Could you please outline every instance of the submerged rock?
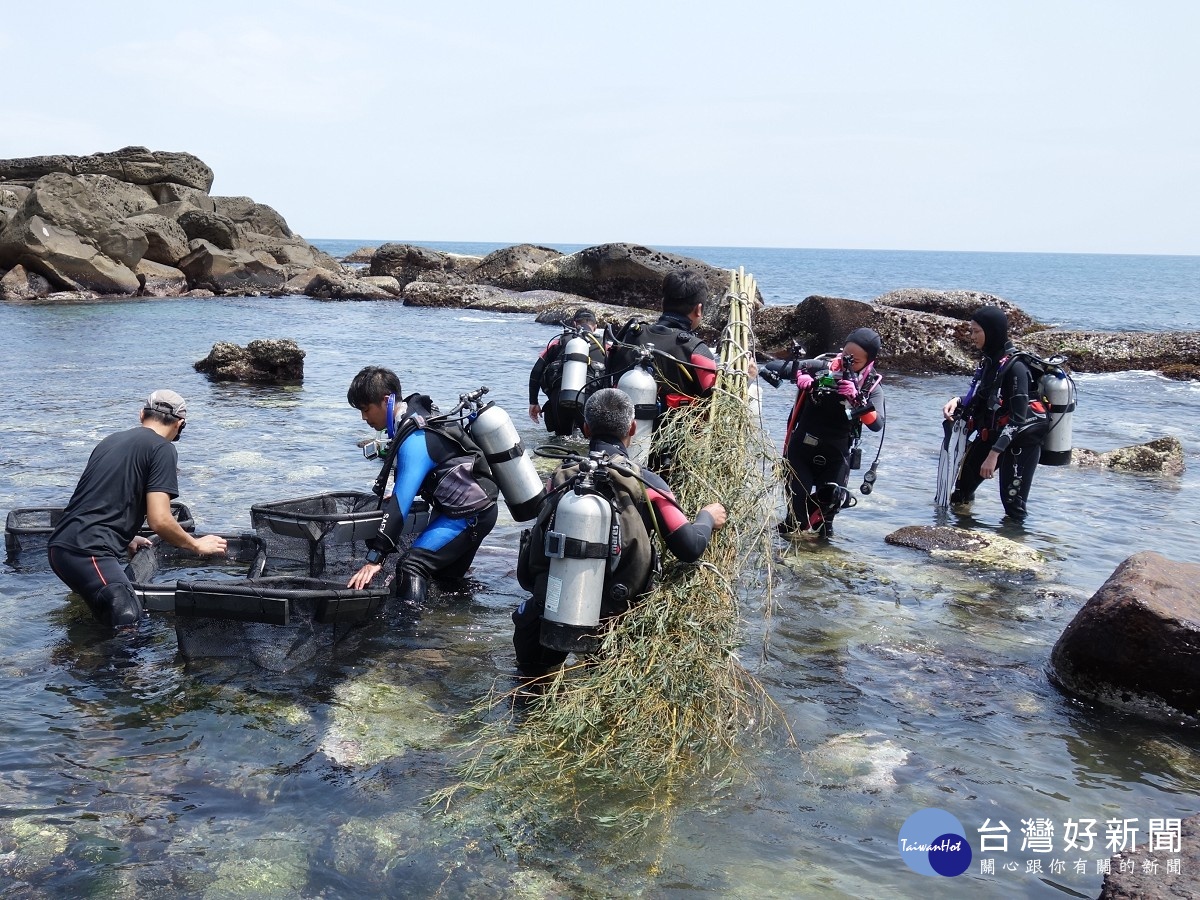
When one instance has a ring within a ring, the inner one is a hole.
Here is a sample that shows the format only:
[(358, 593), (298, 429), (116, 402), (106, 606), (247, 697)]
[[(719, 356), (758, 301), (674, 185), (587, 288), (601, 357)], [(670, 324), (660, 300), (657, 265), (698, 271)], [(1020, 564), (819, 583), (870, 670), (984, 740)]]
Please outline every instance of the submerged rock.
[(914, 525), (901, 528), (885, 537), (886, 543), (925, 551), (935, 558), (953, 560), (968, 566), (1030, 574), (1043, 574), (1046, 562), (1037, 551), (1001, 536), (948, 526), (930, 526)]
[(208, 357), (194, 364), (195, 370), (207, 374), (213, 381), (234, 381), (281, 384), (297, 383), (303, 380), (303, 361), (305, 354), (292, 339), (264, 339), (252, 341), (244, 348), (229, 342), (219, 342), (214, 345)]
[(1167, 436), (1143, 444), (1120, 448), (1100, 453), (1082, 448), (1075, 448), (1072, 461), (1081, 468), (1106, 468), (1121, 471), (1179, 476), (1184, 472), (1184, 457), (1182, 444), (1177, 438)]
[(1051, 678), (1063, 691), (1147, 718), (1192, 726), (1200, 725), (1200, 565), (1173, 561), (1155, 552), (1143, 551), (1126, 559), (1075, 616), (1056, 643), (1051, 656)]
[[(1177, 900), (1200, 897), (1200, 886), (1197, 874), (1200, 870), (1200, 814), (1181, 820), (1178, 853), (1151, 847), (1147, 840), (1137, 851), (1120, 853), (1112, 858), (1110, 873), (1105, 876), (1098, 900)], [(1180, 860), (1179, 872), (1168, 871), (1164, 861), (1168, 858)]]

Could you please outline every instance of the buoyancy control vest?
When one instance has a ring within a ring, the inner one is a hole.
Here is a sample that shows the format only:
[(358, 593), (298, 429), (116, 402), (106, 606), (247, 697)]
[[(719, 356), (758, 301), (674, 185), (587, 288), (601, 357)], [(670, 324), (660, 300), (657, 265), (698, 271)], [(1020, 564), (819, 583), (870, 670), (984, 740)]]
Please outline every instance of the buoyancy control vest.
[[(570, 652), (593, 652), (600, 646), (595, 623), (621, 613), (652, 588), (659, 559), (648, 520), (659, 530), (637, 463), (622, 456), (614, 458), (598, 454), (584, 462), (569, 462), (560, 467), (551, 478), (550, 491), (533, 526), (522, 533), (516, 576), (521, 586), (532, 593), (538, 603), (564, 610), (587, 610), (585, 622), (549, 621), (543, 616), (542, 643), (550, 648)], [(564, 497), (578, 490), (601, 499), (610, 508), (609, 531), (606, 541), (596, 541), (593, 533), (580, 538), (570, 533), (570, 526), (557, 515)], [(589, 577), (551, 584), (552, 557), (592, 561), (598, 573), (603, 568), (603, 578)], [(564, 583), (568, 590), (600, 591), (600, 596), (563, 596)]]
[(673, 395), (678, 398), (677, 402), (697, 398), (702, 392), (697, 375), (692, 366), (692, 356), (705, 342), (690, 331), (660, 323), (651, 324), (645, 320), (635, 317), (628, 320), (614, 335), (615, 341), (608, 355), (608, 371), (613, 374), (614, 382), (624, 372), (637, 364), (640, 358), (639, 347), (648, 346), (659, 352), (654, 354), (653, 361), (661, 396)]
[(437, 463), (424, 479), (417, 493), (434, 509), (452, 518), (466, 518), (484, 510), (496, 501), (498, 490), (484, 453), (457, 420), (436, 418), (437, 411), (430, 397), (415, 393), (404, 398), (405, 412), (395, 429), (381, 475), (385, 482), (400, 446), (416, 430), (423, 429), (444, 439), (452, 447), (452, 454)]
[[(1072, 454), (1072, 418), (1076, 403), (1076, 388), (1062, 357), (1043, 358), (1010, 345), (996, 364), (994, 372), (989, 372), (986, 361), (977, 368), (969, 391), (966, 412), (970, 429), (979, 432), (981, 439), (993, 439), (1005, 430), (1011, 432), (1010, 445), (1017, 448), (1040, 444), (1043, 449), (1039, 462), (1048, 465), (1068, 465)], [(1011, 422), (1011, 400), (1003, 392), (1016, 363), (1022, 364), (1028, 372), (1028, 410), (1024, 423)]]
[[(857, 407), (836, 392), (836, 381), (846, 377), (842, 370), (841, 354), (826, 354), (815, 359), (798, 361), (798, 371), (807, 373), (815, 379), (811, 388), (798, 392), (789, 418), (784, 441), (785, 455), (792, 438), (803, 440), (811, 434), (811, 442), (831, 443), (849, 452), (861, 440), (863, 420), (861, 414), (864, 407)], [(883, 377), (872, 366), (865, 376), (860, 375), (859, 396), (864, 403), (871, 404), (871, 396), (882, 383)]]

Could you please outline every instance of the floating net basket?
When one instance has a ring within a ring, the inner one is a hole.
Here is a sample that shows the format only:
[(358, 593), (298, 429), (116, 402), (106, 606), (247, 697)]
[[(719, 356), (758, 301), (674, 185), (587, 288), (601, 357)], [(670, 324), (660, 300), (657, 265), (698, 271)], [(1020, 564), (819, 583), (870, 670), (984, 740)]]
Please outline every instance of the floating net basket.
[[(50, 536), (61, 519), (66, 507), (15, 508), (7, 514), (5, 534), (6, 552), (10, 558), (23, 554), (44, 553)], [(178, 500), (171, 502), (171, 511), (177, 523), (187, 532), (195, 532), (195, 523), (187, 506)], [(144, 523), (139, 533), (150, 537), (154, 532)]]
[(134, 588), (145, 609), (155, 612), (171, 612), (175, 611), (176, 583), (180, 580), (204, 579), (209, 580), (256, 579), (263, 574), (267, 561), (265, 541), (253, 534), (220, 535), (226, 539), (227, 547), (225, 556), (200, 556), (188, 550), (171, 545), (156, 537), (152, 546), (136, 553), (126, 568), (126, 574), (134, 584)]
[[(378, 497), (371, 493), (349, 492), (332, 492), (301, 498), (254, 505), (251, 509), (251, 521), (256, 533), (266, 542), (269, 564), (273, 572), (287, 571), (313, 578), (331, 578), (348, 577), (364, 565), (368, 540), (377, 532), (382, 516)], [(416, 499), (406, 520), (399, 548), (402, 552), (428, 523), (429, 511), (424, 500)], [(387, 556), (384, 576), (392, 574), (398, 553)]]
[(323, 645), (333, 645), (340, 625), (355, 626), (376, 613), (386, 600), (390, 587), (349, 590), (344, 582), (294, 576), (271, 576), (252, 580), (178, 581), (175, 592), (176, 633), (180, 652), (185, 659), (234, 658), (249, 661), (270, 671), (287, 671), (313, 658)]

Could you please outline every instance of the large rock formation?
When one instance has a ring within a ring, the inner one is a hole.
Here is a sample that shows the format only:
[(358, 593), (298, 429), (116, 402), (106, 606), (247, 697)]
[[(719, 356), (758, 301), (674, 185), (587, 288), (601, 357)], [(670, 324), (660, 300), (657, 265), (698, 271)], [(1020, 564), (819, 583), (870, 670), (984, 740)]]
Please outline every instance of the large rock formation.
[(414, 281), (456, 284), (472, 281), (471, 274), (481, 261), (480, 257), (449, 253), (409, 244), (388, 243), (381, 246), (372, 257), (369, 271), (372, 276), (390, 276), (396, 279), (402, 287)]
[[(138, 146), (111, 153), (82, 157), (52, 156), (0, 161), (0, 273), (17, 265), (45, 277), (56, 291), (126, 296), (146, 289), (146, 272), (136, 272), (143, 259), (185, 272), (191, 288), (206, 288), (219, 293), (262, 293), (277, 290), (288, 277), (315, 266), (338, 272), (341, 265), (294, 234), (276, 211), (247, 197), (209, 197), (213, 176), (208, 166), (189, 154), (153, 152)], [(206, 249), (197, 256), (202, 247), (225, 252), (217, 259)]]
[(303, 361), (305, 354), (292, 339), (261, 339), (252, 341), (244, 348), (230, 342), (219, 342), (214, 344), (208, 356), (194, 364), (195, 370), (207, 374), (212, 381), (234, 381), (279, 384), (297, 383), (303, 381)]
[(730, 286), (730, 272), (697, 260), (633, 244), (613, 243), (588, 248), (569, 255), (549, 259), (538, 268), (533, 278), (533, 285), (539, 288), (578, 295), (606, 304), (639, 307), (654, 310), (661, 309), (663, 280), (669, 272), (678, 269), (689, 269), (699, 272), (705, 279), (713, 296), (718, 299), (722, 298)]
[(1075, 616), (1052, 649), (1050, 672), (1053, 682), (1069, 693), (1151, 719), (1193, 727), (1200, 723), (1200, 565), (1173, 561), (1155, 552), (1145, 551), (1127, 558)]
[(1072, 370), (1082, 372), (1112, 372), (1132, 370), (1158, 370), (1180, 379), (1200, 379), (1200, 332), (1102, 332), (1046, 330), (1024, 336), (1021, 342), (1024, 347), (1045, 356), (1059, 354), (1067, 357)]

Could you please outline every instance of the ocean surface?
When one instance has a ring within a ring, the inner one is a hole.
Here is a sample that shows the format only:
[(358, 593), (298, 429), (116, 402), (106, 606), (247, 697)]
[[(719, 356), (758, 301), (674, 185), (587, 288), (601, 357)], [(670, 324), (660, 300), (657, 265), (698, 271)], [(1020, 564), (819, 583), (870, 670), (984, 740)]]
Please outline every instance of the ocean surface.
[[(965, 387), (962, 377), (887, 377), (888, 420), (875, 491), (841, 515), (831, 543), (776, 543), (774, 595), (748, 598), (742, 661), (766, 686), (787, 722), (747, 746), (750, 782), (696, 787), (660, 831), (624, 843), (590, 823), (564, 821), (518, 853), (504, 843), (488, 810), (466, 801), (445, 816), (428, 810), (424, 799), (456, 779), (457, 743), (471, 733), (459, 716), (491, 688), (512, 685), (510, 610), (524, 598), (513, 571), (520, 528), (503, 510), (462, 591), (438, 593), (418, 616), (388, 606), (376, 621), (338, 633), (253, 626), (260, 647), (295, 640), (303, 661), (279, 672), (237, 654), (241, 634), (194, 647), (169, 615), (155, 615), (136, 637), (112, 637), (50, 573), (39, 554), (19, 554), (0, 569), (0, 896), (407, 897), (1096, 897), (1116, 822), (1137, 847), (1200, 809), (1200, 736), (1069, 700), (1047, 680), (1050, 649), (1078, 609), (1128, 555), (1147, 549), (1199, 564), (1200, 385), (1130, 372), (1080, 376), (1075, 446), (1101, 451), (1172, 435), (1184, 443), (1187, 469), (1180, 478), (1040, 467), (1023, 529), (1003, 524), (998, 496), (982, 487), (972, 514), (953, 522), (1014, 539), (1045, 559), (1039, 574), (1009, 574), (956, 565), (883, 542), (899, 526), (944, 522), (933, 506), (942, 402)], [(64, 505), (95, 441), (133, 423), (148, 391), (171, 386), (189, 399), (190, 424), (179, 445), (182, 498), (201, 532), (249, 533), (251, 505), (334, 491), (366, 491), (377, 472), (354, 445), (367, 429), (344, 399), (349, 380), (363, 364), (387, 364), (443, 405), (485, 383), (531, 447), (546, 436), (524, 416), (526, 375), (539, 347), (554, 334), (528, 316), (407, 308), (396, 303), (229, 297), (1, 308), (0, 511)], [(1200, 330), (1200, 258), (662, 247), (724, 267), (745, 266), (770, 303), (794, 303), (813, 293), (865, 299), (908, 287), (983, 290), (1016, 303), (1044, 322), (1098, 330)], [(216, 342), (291, 337), (306, 351), (304, 385), (282, 389), (210, 383), (192, 369)], [(917, 873), (901, 859), (897, 839), (910, 817), (934, 807), (956, 817), (977, 858), (955, 879)], [(764, 425), (778, 441), (794, 389), (764, 388)], [(337, 256), (381, 240), (315, 241)], [(485, 253), (502, 245), (425, 242), (453, 252)], [(1069, 840), (1090, 819), (1095, 838)]]

